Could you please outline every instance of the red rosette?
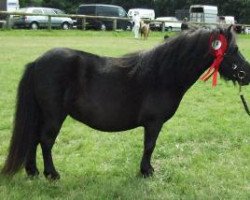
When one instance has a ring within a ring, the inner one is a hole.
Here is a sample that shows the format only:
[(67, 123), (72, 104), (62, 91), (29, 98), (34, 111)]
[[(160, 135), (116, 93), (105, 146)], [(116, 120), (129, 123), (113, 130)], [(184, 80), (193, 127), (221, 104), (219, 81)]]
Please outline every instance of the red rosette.
[(213, 56), (214, 56), (214, 60), (207, 72), (206, 72), (201, 76), (201, 80), (206, 81), (213, 75), (212, 86), (215, 87), (217, 83), (217, 78), (220, 65), (223, 60), (225, 52), (226, 52), (228, 45), (228, 43), (226, 37), (222, 34), (218, 34), (220, 35), (212, 35), (210, 36), (209, 45), (210, 51)]

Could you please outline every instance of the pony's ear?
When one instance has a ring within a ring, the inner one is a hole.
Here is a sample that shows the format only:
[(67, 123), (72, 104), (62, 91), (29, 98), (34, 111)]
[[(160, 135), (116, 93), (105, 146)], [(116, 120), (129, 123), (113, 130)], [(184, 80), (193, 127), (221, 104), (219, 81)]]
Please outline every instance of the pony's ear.
[(229, 42), (231, 40), (234, 34), (234, 25), (230, 25), (227, 29), (226, 31), (226, 35), (227, 35)]
[(227, 33), (230, 34), (231, 32), (231, 35), (234, 31), (234, 25), (231, 24), (227, 29)]

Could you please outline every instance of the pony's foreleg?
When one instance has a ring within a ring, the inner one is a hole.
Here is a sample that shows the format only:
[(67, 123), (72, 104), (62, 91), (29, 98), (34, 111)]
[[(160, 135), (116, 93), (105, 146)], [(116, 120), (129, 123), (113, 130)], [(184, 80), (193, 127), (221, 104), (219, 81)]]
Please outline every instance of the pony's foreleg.
[(162, 126), (162, 123), (158, 122), (154, 122), (156, 123), (151, 123), (146, 126), (145, 125), (144, 134), (144, 149), (143, 156), (141, 162), (140, 170), (143, 176), (146, 177), (153, 175), (154, 169), (150, 163), (152, 154), (154, 150), (156, 142), (157, 139)]

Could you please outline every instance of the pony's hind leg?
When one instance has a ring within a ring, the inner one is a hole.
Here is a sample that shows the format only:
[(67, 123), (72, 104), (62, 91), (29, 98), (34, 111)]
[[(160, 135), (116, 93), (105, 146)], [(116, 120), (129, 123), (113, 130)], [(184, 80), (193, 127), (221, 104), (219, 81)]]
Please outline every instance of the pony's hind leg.
[(57, 120), (46, 120), (46, 122), (45, 122), (41, 132), (40, 142), (42, 150), (43, 157), (44, 163), (44, 174), (46, 178), (56, 180), (54, 179), (59, 179), (60, 177), (59, 173), (56, 170), (53, 162), (52, 155), (52, 148), (55, 142), (57, 136), (60, 130), (63, 120), (60, 120), (60, 122)]
[(39, 172), (37, 168), (36, 161), (36, 155), (37, 147), (39, 143), (39, 141), (37, 137), (35, 140), (32, 140), (32, 144), (30, 144), (30, 147), (28, 155), (26, 159), (25, 166), (25, 168), (27, 175), (32, 177), (35, 176), (39, 175)]
[(41, 114), (39, 111), (38, 115), (39, 115), (38, 119), (38, 123), (36, 128), (30, 137), (29, 148), (24, 164), (27, 175), (31, 177), (37, 176), (39, 175), (39, 171), (37, 167), (36, 160), (37, 149), (40, 139), (40, 128), (41, 120), (40, 122)]

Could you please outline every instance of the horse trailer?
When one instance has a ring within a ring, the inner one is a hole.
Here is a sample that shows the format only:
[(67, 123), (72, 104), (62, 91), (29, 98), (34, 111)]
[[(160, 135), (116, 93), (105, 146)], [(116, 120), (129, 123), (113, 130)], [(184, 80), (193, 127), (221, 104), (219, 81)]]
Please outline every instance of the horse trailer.
[(218, 21), (218, 8), (217, 6), (205, 5), (194, 5), (190, 6), (190, 20), (191, 22), (204, 23), (217, 23)]
[(1, 0), (0, 3), (0, 10), (3, 11), (11, 11), (9, 12), (13, 11), (17, 11), (15, 10), (19, 9), (19, 0)]
[[(0, 3), (0, 11), (7, 11), (12, 12), (17, 10), (18, 8), (19, 10), (19, 0), (1, 0)], [(0, 14), (0, 28), (5, 26), (7, 18), (7, 15), (5, 14)]]

